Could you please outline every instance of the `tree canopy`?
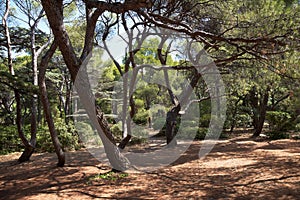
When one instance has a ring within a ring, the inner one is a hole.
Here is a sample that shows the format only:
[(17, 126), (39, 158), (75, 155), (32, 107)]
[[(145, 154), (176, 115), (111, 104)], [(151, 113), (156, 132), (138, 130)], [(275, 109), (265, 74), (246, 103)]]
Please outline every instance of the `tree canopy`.
[[(252, 1), (194, 0), (177, 1), (173, 0), (115, 0), (99, 1), (93, 0), (71, 1), (55, 0), (25, 1), (7, 0), (0, 3), (0, 14), (2, 18), (0, 29), (0, 51), (1, 99), (0, 126), (18, 126), (18, 132), (14, 138), (20, 138), (25, 147), (26, 157), (20, 160), (28, 160), (34, 150), (41, 147), (41, 143), (52, 142), (61, 167), (65, 163), (63, 147), (78, 147), (78, 131), (74, 128), (79, 116), (88, 115), (93, 128), (84, 123), (79, 124), (79, 129), (97, 129), (112, 167), (120, 171), (128, 168), (130, 164), (121, 152), (128, 142), (140, 137), (134, 137), (139, 130), (131, 128), (133, 122), (145, 128), (160, 127), (159, 133), (166, 136), (167, 144), (176, 145), (176, 136), (186, 137), (194, 132), (199, 140), (209, 135), (213, 138), (210, 122), (221, 116), (212, 115), (214, 101), (220, 106), (216, 99), (225, 97), (212, 97), (212, 91), (220, 92), (224, 89), (227, 102), (227, 117), (223, 129), (233, 131), (236, 127), (253, 128), (253, 136), (259, 136), (268, 123), (270, 133), (299, 129), (299, 70), (299, 51), (300, 13), (299, 0), (256, 0)], [(225, 88), (209, 85), (205, 79), (211, 65), (215, 66), (220, 74), (218, 85), (224, 82)], [(101, 73), (95, 91), (88, 82), (89, 76), (85, 70), (89, 62), (94, 62), (94, 74)], [(200, 115), (189, 118), (189, 128), (182, 131), (179, 126), (184, 124), (184, 113), (190, 108), (199, 111)], [(116, 97), (114, 87), (121, 79), (123, 84), (123, 97)], [(147, 82), (143, 77), (152, 73), (151, 79), (166, 85), (159, 85)], [(120, 42), (109, 43), (114, 37), (118, 37), (128, 46), (123, 50)], [(183, 89), (186, 83), (196, 95), (190, 100), (191, 91)], [(48, 137), (39, 134), (45, 130), (46, 122), (49, 129)], [(74, 87), (81, 91), (75, 94), (71, 93)], [(68, 138), (72, 138), (74, 145), (67, 143)], [(117, 51), (122, 51), (120, 58), (115, 55)], [(158, 104), (163, 104), (165, 108), (154, 107)], [(93, 58), (93, 54), (101, 55), (98, 59)], [(116, 116), (121, 117), (121, 122), (116, 121)], [(161, 71), (160, 75), (155, 76), (156, 71)], [(84, 101), (77, 99), (92, 97)], [(78, 83), (78, 77), (84, 81)], [(87, 111), (83, 115), (82, 107)], [(101, 60), (105, 54), (107, 59)]]

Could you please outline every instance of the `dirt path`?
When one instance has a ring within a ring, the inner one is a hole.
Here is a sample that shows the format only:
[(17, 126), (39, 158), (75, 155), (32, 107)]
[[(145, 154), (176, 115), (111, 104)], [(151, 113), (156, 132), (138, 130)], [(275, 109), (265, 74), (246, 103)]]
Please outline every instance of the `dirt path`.
[(107, 173), (110, 169), (95, 159), (85, 150), (67, 153), (67, 165), (63, 168), (55, 168), (56, 160), (55, 154), (35, 154), (30, 162), (16, 165), (16, 160), (20, 154), (16, 153), (0, 157), (0, 199), (10, 200), (23, 199), (205, 199), (209, 200), (220, 199), (283, 199), (300, 199), (300, 141), (293, 140), (261, 141), (255, 141), (242, 137), (230, 140), (219, 141), (211, 153), (203, 159), (198, 159), (198, 152), (201, 145), (199, 141), (193, 143), (186, 154), (170, 166), (151, 173), (129, 173), (127, 177), (107, 178), (99, 178), (93, 179), (98, 173)]

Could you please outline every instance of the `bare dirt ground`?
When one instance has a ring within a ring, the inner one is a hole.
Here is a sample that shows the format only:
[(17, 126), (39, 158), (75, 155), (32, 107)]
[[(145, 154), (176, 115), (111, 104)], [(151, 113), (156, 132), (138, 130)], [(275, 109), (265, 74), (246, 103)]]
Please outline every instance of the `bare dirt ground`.
[(46, 153), (42, 154), (34, 154), (30, 162), (17, 164), (16, 160), (21, 153), (16, 153), (0, 157), (0, 199), (10, 200), (25, 199), (205, 199), (209, 200), (220, 199), (262, 199), (266, 200), (273, 199), (300, 199), (300, 140), (283, 140), (271, 141), (259, 139), (249, 139), (249, 134), (232, 139), (219, 141), (211, 153), (203, 159), (198, 159), (198, 152), (201, 145), (201, 141), (195, 141), (184, 155), (171, 165), (155, 172), (145, 173), (129, 172), (127, 177), (107, 178), (92, 178), (99, 174), (107, 173), (111, 169), (99, 162), (85, 150), (67, 153), (67, 165), (62, 168), (56, 168), (56, 158), (55, 154)]

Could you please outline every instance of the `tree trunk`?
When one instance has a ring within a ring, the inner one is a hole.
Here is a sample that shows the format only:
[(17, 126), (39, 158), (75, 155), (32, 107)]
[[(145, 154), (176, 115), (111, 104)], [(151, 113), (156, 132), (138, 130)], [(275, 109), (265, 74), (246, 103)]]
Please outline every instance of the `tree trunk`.
[(35, 148), (30, 143), (26, 138), (23, 131), (22, 126), (22, 113), (21, 98), (19, 93), (16, 89), (15, 92), (16, 108), (16, 116), (17, 114), (16, 120), (18, 132), (22, 142), (25, 147), (25, 149), (21, 156), (19, 157), (18, 162), (24, 162), (29, 160), (31, 156), (34, 151)]
[[(21, 156), (18, 160), (20, 162), (24, 162), (29, 160), (34, 150), (34, 146), (29, 142), (28, 141), (25, 136), (22, 129), (22, 112), (21, 99), (19, 91), (15, 88), (14, 92), (16, 103), (16, 122), (19, 136), (22, 142), (25, 147), (25, 150)], [(9, 29), (7, 22), (8, 17), (10, 9), (10, 1), (8, 0), (6, 2), (6, 8), (5, 13), (2, 20), (3, 25), (5, 29), (5, 33), (6, 41), (8, 56), (8, 64), (9, 70), (11, 75), (14, 76), (15, 74), (13, 66), (12, 54), (11, 41)]]
[(108, 123), (105, 117), (103, 112), (99, 108), (95, 106), (95, 98), (90, 87), (89, 80), (85, 65), (82, 65), (77, 75), (77, 78), (75, 82), (75, 87), (80, 99), (80, 102), (86, 111), (93, 126), (97, 131), (100, 138), (102, 142), (108, 159), (114, 170), (123, 171), (129, 168), (129, 162), (121, 153), (119, 149), (116, 145), (116, 142), (110, 129), (109, 128)]
[[(129, 164), (128, 160), (121, 154), (119, 148), (117, 147), (111, 132), (108, 127), (107, 122), (101, 111), (95, 108), (95, 101), (89, 86), (89, 81), (87, 78), (85, 69), (80, 69), (85, 67), (82, 63), (88, 61), (88, 56), (92, 50), (95, 29), (98, 18), (106, 9), (94, 9), (86, 6), (86, 12), (87, 22), (84, 47), (80, 59), (76, 55), (73, 47), (63, 22), (63, 0), (41, 0), (42, 4), (47, 16), (47, 18), (65, 62), (71, 75), (71, 78), (75, 85), (83, 106), (87, 112), (92, 123), (97, 130), (100, 137), (103, 143), (106, 154), (113, 168), (117, 170), (123, 170), (128, 168)], [(83, 76), (78, 75), (78, 69), (83, 70)]]
[(41, 100), (43, 105), (45, 116), (49, 129), (51, 137), (58, 159), (58, 161), (57, 166), (62, 167), (64, 166), (65, 162), (65, 155), (59, 141), (57, 131), (56, 131), (53, 119), (51, 112), (50, 105), (47, 93), (47, 90), (45, 82), (45, 75), (48, 64), (54, 53), (57, 47), (56, 41), (54, 41), (50, 48), (42, 59), (40, 64), (39, 81), (39, 87), (41, 95)]
[(230, 127), (230, 132), (232, 133), (234, 129), (236, 126), (236, 117), (238, 108), (238, 104), (241, 100), (241, 97), (235, 102), (233, 111), (232, 116), (232, 121)]
[(250, 90), (249, 97), (250, 105), (253, 111), (252, 120), (252, 124), (254, 128), (255, 131), (259, 125), (259, 100), (256, 93), (257, 93), (256, 87), (254, 87)]
[(178, 117), (180, 117), (179, 113), (180, 109), (180, 105), (179, 105), (168, 111), (166, 121), (166, 134), (167, 144), (171, 147), (178, 145), (175, 137), (177, 132), (177, 130), (176, 126), (178, 121)]
[[(131, 129), (131, 122), (133, 118), (137, 111), (136, 109), (135, 102), (133, 96), (133, 94), (136, 82), (137, 75), (138, 71), (137, 70), (133, 70), (133, 71), (130, 82), (129, 89), (128, 91), (128, 72), (125, 73), (124, 78), (127, 79), (123, 85), (123, 106), (122, 110), (123, 114), (122, 119), (122, 124), (124, 123), (127, 125), (123, 128), (123, 138), (122, 140), (118, 146), (120, 149), (124, 149), (130, 140), (132, 136)], [(127, 109), (128, 105), (127, 101), (128, 101), (127, 93), (129, 97), (129, 103), (130, 111), (128, 115)], [(126, 131), (126, 134), (124, 134), (125, 133)]]
[[(171, 147), (176, 146), (177, 144), (176, 138), (174, 138), (177, 132), (176, 126), (177, 124), (177, 119), (179, 115), (180, 108), (181, 108), (179, 103), (175, 95), (174, 94), (170, 85), (168, 73), (165, 69), (164, 72), (164, 77), (168, 93), (169, 93), (170, 99), (172, 103), (174, 106), (171, 110), (167, 112), (166, 123), (166, 134), (165, 132), (167, 144), (168, 145)], [(164, 65), (166, 62), (165, 60), (163, 63), (161, 59), (161, 61)], [(161, 55), (161, 53), (158, 54)]]
[(254, 131), (253, 137), (258, 137), (261, 133), (262, 132), (265, 119), (266, 115), (268, 99), (269, 99), (269, 92), (267, 89), (263, 95), (261, 102), (260, 100), (259, 111), (259, 115), (257, 121), (255, 132)]

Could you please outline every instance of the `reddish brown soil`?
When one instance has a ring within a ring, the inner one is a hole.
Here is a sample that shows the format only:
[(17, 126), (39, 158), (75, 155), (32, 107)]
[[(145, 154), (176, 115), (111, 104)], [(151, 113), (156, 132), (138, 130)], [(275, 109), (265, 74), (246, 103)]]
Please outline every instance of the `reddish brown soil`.
[(273, 199), (300, 199), (300, 141), (295, 140), (259, 141), (242, 136), (234, 139), (219, 141), (211, 153), (203, 159), (198, 159), (198, 152), (201, 145), (199, 141), (193, 143), (186, 154), (170, 166), (151, 173), (145, 173), (129, 172), (128, 177), (113, 179), (92, 179), (96, 174), (108, 172), (110, 168), (100, 163), (85, 150), (67, 153), (67, 165), (62, 168), (55, 167), (57, 157), (52, 153), (34, 154), (30, 162), (17, 164), (16, 160), (21, 153), (16, 153), (0, 157), (0, 199), (10, 200), (25, 199), (205, 199), (209, 200), (220, 199), (262, 199), (266, 200)]

